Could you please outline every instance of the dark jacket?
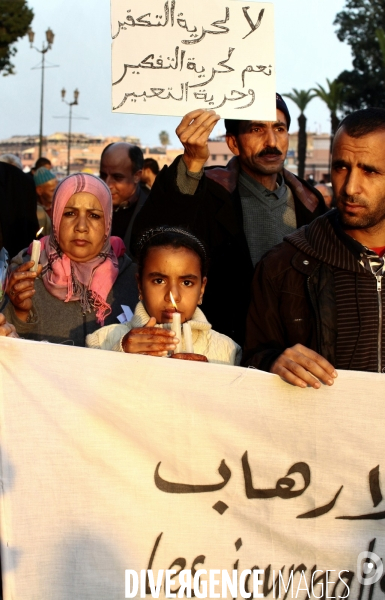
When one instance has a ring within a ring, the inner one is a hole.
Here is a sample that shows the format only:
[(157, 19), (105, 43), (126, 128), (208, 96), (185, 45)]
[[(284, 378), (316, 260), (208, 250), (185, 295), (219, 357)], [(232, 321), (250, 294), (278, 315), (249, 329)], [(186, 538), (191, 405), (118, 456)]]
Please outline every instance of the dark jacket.
[(130, 253), (131, 239), (133, 229), (137, 216), (143, 207), (148, 197), (149, 192), (138, 185), (138, 192), (139, 196), (136, 204), (135, 209), (123, 239), (126, 249), (127, 254), (132, 258)]
[[(146, 229), (161, 225), (179, 226), (187, 228), (206, 243), (211, 259), (207, 285), (202, 308), (214, 329), (229, 336), (239, 344), (243, 344), (246, 315), (250, 299), (250, 286), (254, 270), (243, 227), (242, 208), (237, 186), (239, 170), (237, 158), (233, 158), (225, 168), (217, 168), (206, 170), (194, 195), (185, 195), (180, 192), (176, 184), (178, 157), (170, 167), (164, 167), (157, 177), (147, 201), (137, 218), (134, 225), (133, 236), (135, 241), (140, 233)], [(285, 170), (284, 177), (293, 194), (298, 226), (309, 223), (325, 211), (324, 199), (315, 189)]]
[[(131, 242), (131, 238), (134, 222), (147, 199), (149, 191), (144, 189), (139, 185), (137, 186), (136, 195), (137, 199), (134, 201), (134, 205), (130, 205), (127, 209), (115, 209), (113, 213), (112, 227), (112, 231), (111, 235), (116, 235), (122, 238), (126, 248), (126, 253), (132, 259), (132, 255), (130, 251)], [(126, 212), (128, 215), (128, 210), (131, 215), (124, 231), (123, 224), (127, 223)], [(118, 230), (114, 230), (116, 225)]]
[[(336, 232), (337, 211), (334, 209), (311, 224), (286, 237), (283, 242), (267, 253), (257, 265), (252, 284), (252, 297), (247, 319), (243, 364), (267, 371), (278, 356), (286, 349), (298, 343), (316, 351), (337, 368), (374, 371), (382, 370), (378, 366), (378, 297), (376, 277), (359, 263), (359, 258)], [(345, 313), (348, 320), (348, 335), (341, 345), (342, 327)], [(385, 365), (385, 348), (382, 348), (381, 362)], [(385, 307), (385, 293), (384, 288), (380, 293)], [(383, 324), (381, 335), (385, 340)], [(338, 323), (342, 324), (338, 331)]]
[(37, 203), (35, 187), (33, 179), (23, 172), (16, 166), (0, 162), (0, 250), (4, 245), (7, 250), (10, 258), (14, 256), (33, 241), (39, 228), (36, 212)]

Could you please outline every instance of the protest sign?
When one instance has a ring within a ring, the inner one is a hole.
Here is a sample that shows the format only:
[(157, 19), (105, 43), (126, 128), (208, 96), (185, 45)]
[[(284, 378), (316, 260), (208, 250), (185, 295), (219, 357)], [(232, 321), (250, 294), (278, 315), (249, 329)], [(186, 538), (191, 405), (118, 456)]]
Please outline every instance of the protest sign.
[(275, 75), (273, 4), (229, 0), (111, 0), (112, 64), (112, 106), (114, 112), (120, 112), (182, 116), (192, 110), (199, 108), (214, 109), (224, 118), (275, 120)]
[[(268, 598), (307, 598), (346, 597), (356, 600), (376, 600), (383, 597), (384, 520), (383, 427), (385, 409), (383, 375), (341, 371), (333, 387), (301, 390), (284, 383), (276, 376), (251, 369), (132, 355), (0, 338), (1, 482), (1, 549), (5, 600), (89, 600), (117, 600), (129, 595), (140, 598), (140, 571), (151, 570), (154, 579), (144, 580), (144, 592), (155, 586), (160, 569), (193, 572), (203, 569), (195, 596), (215, 598), (222, 588), (214, 585), (204, 595), (204, 583), (215, 569), (213, 582), (236, 570), (246, 591), (252, 586), (249, 570), (260, 570), (258, 591)], [(139, 583), (137, 593), (133, 587), (136, 572)], [(180, 587), (177, 579), (172, 592)], [(160, 597), (164, 597), (164, 578)], [(242, 592), (227, 597), (242, 597)]]

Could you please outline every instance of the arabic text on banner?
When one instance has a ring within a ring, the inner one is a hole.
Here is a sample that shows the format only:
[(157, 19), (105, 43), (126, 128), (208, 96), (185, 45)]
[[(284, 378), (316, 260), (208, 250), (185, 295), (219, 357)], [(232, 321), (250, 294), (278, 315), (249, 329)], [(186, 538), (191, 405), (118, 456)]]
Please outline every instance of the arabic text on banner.
[(156, 579), (159, 569), (238, 569), (261, 569), (264, 596), (273, 600), (273, 572), (281, 572), (286, 585), (293, 570), (294, 597), (305, 600), (312, 575), (317, 569), (314, 594), (319, 596), (328, 570), (328, 597), (346, 595), (341, 574), (353, 600), (378, 600), (383, 597), (384, 576), (370, 586), (362, 582), (362, 565), (357, 562), (362, 552), (369, 552), (380, 570), (385, 557), (384, 462), (383, 426), (385, 414), (383, 374), (341, 372), (333, 387), (301, 390), (284, 383), (276, 376), (250, 369), (133, 355), (0, 338), (1, 514), (1, 553), (5, 600), (81, 599), (116, 600), (124, 598), (125, 570), (152, 569)]

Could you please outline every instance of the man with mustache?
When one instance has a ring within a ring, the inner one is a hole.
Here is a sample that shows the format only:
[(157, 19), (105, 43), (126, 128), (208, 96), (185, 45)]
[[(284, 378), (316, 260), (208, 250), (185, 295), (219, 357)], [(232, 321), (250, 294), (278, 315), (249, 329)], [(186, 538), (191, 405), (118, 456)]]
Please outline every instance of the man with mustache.
[(317, 390), (323, 384), (332, 385), (337, 375), (336, 369), (354, 370), (385, 373), (385, 321), (383, 313), (385, 294), (382, 281), (385, 268), (385, 109), (369, 108), (350, 113), (341, 123), (334, 139), (331, 178), (337, 207), (288, 237), (262, 259), (257, 267), (252, 284), (252, 300), (248, 316), (244, 360), (246, 365), (278, 374), (289, 383), (301, 387), (311, 386)]
[(276, 94), (276, 120), (272, 122), (225, 120), (227, 143), (234, 156), (225, 168), (203, 169), (209, 156), (208, 143), (210, 134), (220, 118), (214, 111), (200, 110), (192, 111), (183, 118), (176, 132), (184, 148), (184, 154), (176, 159), (169, 168), (165, 167), (157, 177), (146, 204), (135, 221), (135, 234), (149, 227), (165, 224), (187, 227), (207, 244), (211, 260), (207, 286), (202, 306), (213, 327), (243, 345), (246, 314), (250, 299), (250, 286), (255, 265), (265, 252), (299, 227), (310, 222), (325, 211), (324, 199), (316, 190), (283, 168), (288, 148), (290, 115), (284, 100)]

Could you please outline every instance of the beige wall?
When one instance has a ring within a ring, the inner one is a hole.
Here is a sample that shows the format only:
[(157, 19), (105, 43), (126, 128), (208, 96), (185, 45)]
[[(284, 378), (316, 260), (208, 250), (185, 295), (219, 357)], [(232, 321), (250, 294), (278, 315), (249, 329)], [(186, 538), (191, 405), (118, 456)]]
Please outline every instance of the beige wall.
[[(307, 132), (307, 147), (306, 162), (305, 177), (312, 175), (317, 182), (323, 179), (328, 180), (329, 174), (329, 162), (330, 134), (318, 134), (311, 132)], [(297, 159), (298, 132), (290, 133), (289, 144), (289, 149), (286, 168), (296, 174), (298, 170)]]
[[(111, 142), (126, 141), (140, 145), (140, 139), (129, 137), (92, 137), (81, 134), (73, 134), (71, 149), (71, 171), (86, 170), (98, 175), (101, 152)], [(316, 134), (308, 131), (307, 159), (306, 164), (306, 176), (312, 174), (318, 182), (329, 173), (329, 156), (330, 136), (326, 134)], [(38, 157), (38, 137), (16, 136), (7, 140), (0, 141), (0, 153), (11, 152), (18, 155), (22, 159), (23, 167), (33, 167)], [(67, 168), (67, 135), (63, 133), (58, 133), (46, 137), (43, 155), (48, 158), (56, 169), (65, 173)], [(207, 162), (207, 166), (226, 165), (233, 155), (227, 146), (224, 136), (209, 140), (210, 157)], [(176, 156), (183, 153), (183, 147), (171, 149), (142, 147), (145, 158), (153, 158), (158, 161), (160, 168), (173, 162)], [(289, 149), (286, 166), (293, 173), (297, 174), (297, 152), (298, 134), (295, 132), (289, 135)]]
[[(140, 145), (140, 140), (129, 136), (123, 137), (101, 137), (97, 138), (75, 133), (71, 139), (71, 172), (85, 170), (98, 175), (101, 154), (104, 148), (110, 143), (122, 141)], [(23, 166), (29, 168), (33, 167), (39, 155), (39, 141), (37, 136), (16, 136), (7, 140), (0, 141), (0, 153), (11, 152), (17, 155), (21, 158)], [(45, 138), (45, 143), (43, 147), (43, 156), (49, 159), (55, 169), (64, 174), (67, 170), (68, 146), (68, 139), (65, 133), (57, 133)], [(158, 161), (161, 169), (165, 164), (170, 165), (176, 156), (183, 152), (183, 148), (175, 149), (153, 148), (142, 148), (145, 158), (153, 158)]]

